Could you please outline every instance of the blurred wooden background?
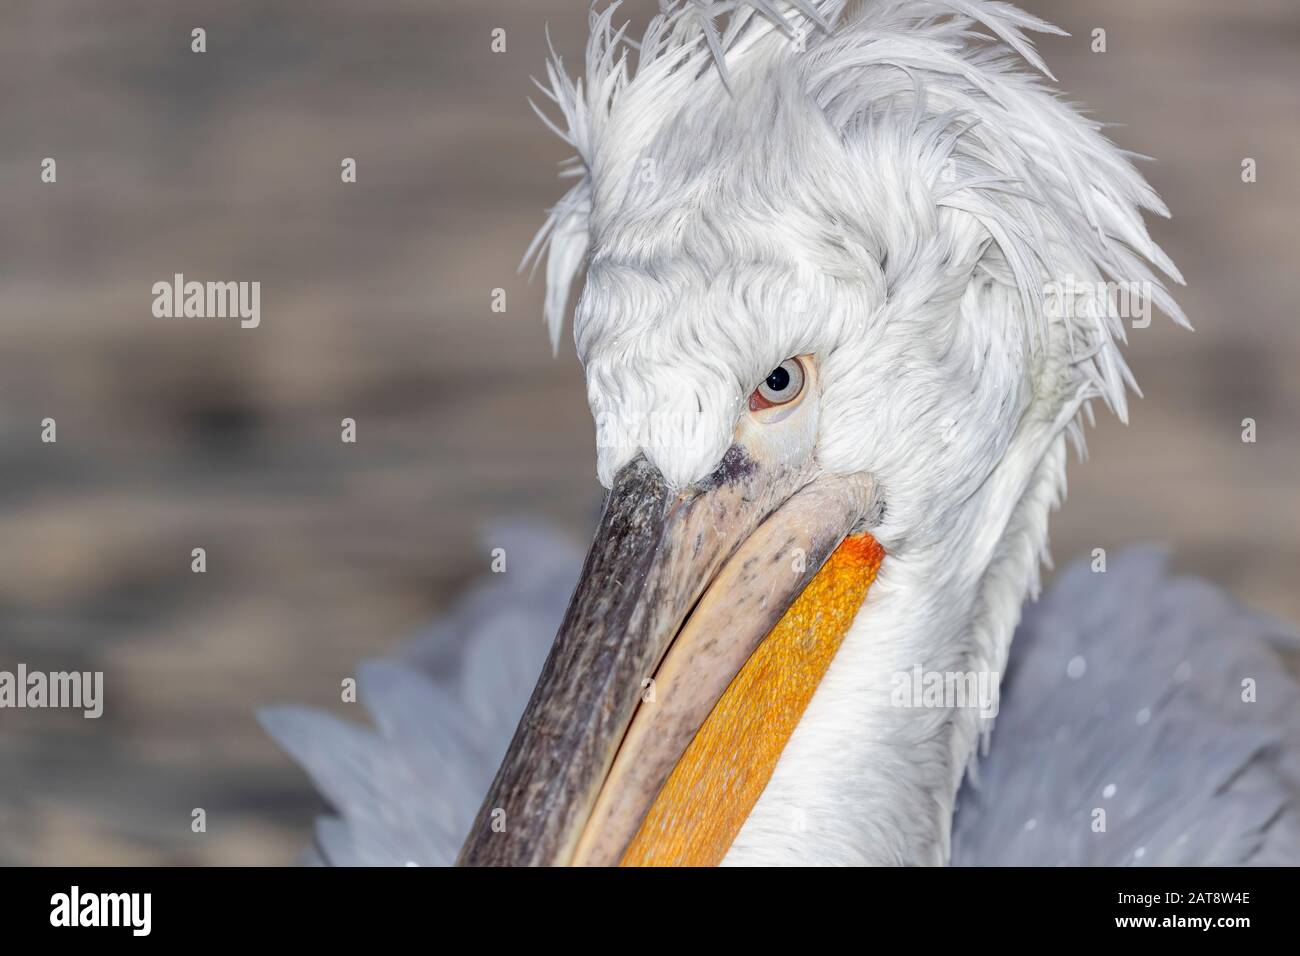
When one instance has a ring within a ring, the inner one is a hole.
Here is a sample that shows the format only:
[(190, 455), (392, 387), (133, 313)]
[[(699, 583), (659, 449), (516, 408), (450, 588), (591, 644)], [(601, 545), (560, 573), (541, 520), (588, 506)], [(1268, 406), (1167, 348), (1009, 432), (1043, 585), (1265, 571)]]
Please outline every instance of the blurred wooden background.
[[(489, 562), (478, 532), (487, 519), (513, 513), (548, 516), (585, 538), (597, 504), (592, 429), (571, 345), (552, 358), (540, 318), (541, 287), (514, 272), (545, 207), (560, 195), (555, 166), (568, 153), (529, 112), (529, 76), (543, 69), (545, 23), (572, 65), (585, 40), (585, 0), (318, 0), (314, 2), (9, 0), (0, 11), (0, 465), (0, 666), (106, 671), (106, 712), (98, 722), (55, 711), (0, 711), (0, 863), (285, 863), (295, 858), (318, 804), (304, 778), (263, 736), (252, 712), (267, 702), (307, 702), (345, 712), (337, 688), (359, 658), (384, 651), (432, 616)], [(1145, 391), (1127, 429), (1107, 419), (1089, 436), (1092, 461), (1072, 468), (1071, 499), (1053, 526), (1057, 561), (1135, 541), (1168, 541), (1180, 566), (1212, 578), (1255, 605), (1300, 621), (1300, 397), (1297, 298), (1300, 126), (1300, 7), (1291, 0), (1023, 0), (1074, 35), (1040, 44), (1067, 92), (1111, 123), (1120, 145), (1160, 159), (1146, 170), (1176, 215), (1152, 228), (1191, 282), (1180, 298), (1198, 330), (1190, 335), (1162, 319), (1133, 334), (1130, 361)], [(234, 320), (155, 320), (150, 286), (181, 271), (191, 278), (262, 282), (262, 326), (242, 331)], [(359, 183), (340, 184), (342, 157), (358, 159)], [(358, 420), (358, 444), (339, 442), (341, 418)], [(40, 161), (57, 158), (58, 185), (39, 182)], [(207, 548), (208, 574), (190, 573), (190, 550)], [(58, 444), (41, 444), (39, 422), (57, 419)], [(208, 53), (190, 53), (192, 27), (207, 29)], [(1258, 443), (1240, 442), (1242, 418), (1258, 420)], [(1092, 28), (1107, 29), (1108, 52), (1089, 52)], [(1240, 161), (1256, 158), (1260, 181), (1242, 184)], [(208, 833), (190, 833), (193, 807), (207, 810)], [(492, 28), (507, 29), (507, 53), (489, 51)], [(508, 313), (489, 310), (494, 287), (508, 290)]]

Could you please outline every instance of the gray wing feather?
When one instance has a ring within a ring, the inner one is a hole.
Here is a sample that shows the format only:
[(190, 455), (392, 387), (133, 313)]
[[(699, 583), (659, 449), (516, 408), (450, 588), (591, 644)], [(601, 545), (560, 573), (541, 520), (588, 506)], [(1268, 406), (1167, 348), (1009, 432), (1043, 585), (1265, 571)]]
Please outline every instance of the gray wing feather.
[[(1028, 608), (1015, 638), (998, 717), (986, 753), (960, 791), (953, 833), (953, 864), (1000, 865), (1224, 865), (1300, 863), (1300, 689), (1286, 667), (1283, 654), (1297, 650), (1295, 633), (1282, 624), (1244, 609), (1223, 592), (1202, 581), (1170, 576), (1163, 551), (1141, 548), (1119, 555), (1102, 574), (1081, 561), (1066, 571), (1042, 601)], [(1254, 681), (1254, 701), (1248, 700), (1247, 681)]]
[(358, 668), (358, 699), (373, 721), (373, 729), (302, 707), (266, 708), (258, 714), (266, 730), (305, 770), (338, 815), (317, 820), (315, 853), (306, 862), (369, 866), (448, 865), (453, 861), (503, 755), (561, 618), (581, 560), (573, 543), (551, 528), (533, 523), (497, 526), (484, 537), (491, 547), (505, 548), (506, 573), (491, 575), (471, 589), (439, 624), (420, 634), (390, 658), (365, 662)]

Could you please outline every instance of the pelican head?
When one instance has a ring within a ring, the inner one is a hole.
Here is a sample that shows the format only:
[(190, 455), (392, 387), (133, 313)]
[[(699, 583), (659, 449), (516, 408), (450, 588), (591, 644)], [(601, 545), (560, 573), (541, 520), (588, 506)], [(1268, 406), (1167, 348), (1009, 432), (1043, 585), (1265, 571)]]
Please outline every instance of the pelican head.
[(572, 323), (597, 430), (597, 476), (610, 491), (594, 544), (550, 657), (460, 859), (466, 863), (944, 862), (955, 793), (997, 706), (898, 706), (895, 675), (915, 671), (999, 675), (1024, 598), (1036, 591), (1048, 513), (1063, 493), (1066, 446), (1098, 398), (1123, 418), (1129, 375), (1118, 348), (1125, 330), (1115, 291), (1138, 293), (1183, 322), (1155, 272), (1182, 280), (1144, 228), (1142, 210), (1168, 213), (1125, 155), (1022, 64), (1046, 73), (1025, 32), (1059, 30), (1006, 4), (964, 0), (809, 0), (715, 4), (671, 0), (636, 45), (613, 22), (616, 5), (593, 10), (584, 81), (572, 82), (554, 57), (544, 87), (561, 117), (551, 125), (577, 151), (573, 186), (553, 210), (533, 252), (547, 257), (547, 319), (556, 342), (578, 271), (587, 271)]

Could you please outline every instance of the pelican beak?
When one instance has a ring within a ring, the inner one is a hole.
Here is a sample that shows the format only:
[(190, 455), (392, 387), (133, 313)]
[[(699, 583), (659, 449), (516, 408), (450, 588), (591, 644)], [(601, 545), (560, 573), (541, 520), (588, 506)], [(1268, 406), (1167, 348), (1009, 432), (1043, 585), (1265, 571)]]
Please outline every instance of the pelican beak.
[[(612, 865), (628, 859), (630, 846), (640, 842), (640, 861), (663, 861), (644, 850), (646, 818), (736, 677), (846, 536), (868, 525), (877, 502), (870, 476), (822, 476), (760, 461), (736, 443), (711, 476), (676, 492), (643, 457), (624, 466), (608, 495), (596, 536), (561, 628), (506, 755), (462, 849), (460, 865)], [(722, 839), (724, 852), (737, 824)], [(757, 780), (756, 800), (768, 777)]]

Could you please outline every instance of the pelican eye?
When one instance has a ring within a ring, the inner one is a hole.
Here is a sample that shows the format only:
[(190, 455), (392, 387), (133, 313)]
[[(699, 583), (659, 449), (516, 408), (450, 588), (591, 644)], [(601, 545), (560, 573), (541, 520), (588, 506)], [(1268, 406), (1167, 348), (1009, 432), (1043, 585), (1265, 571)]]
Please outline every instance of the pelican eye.
[(754, 390), (749, 399), (749, 409), (755, 411), (787, 404), (797, 399), (804, 389), (806, 378), (804, 367), (798, 358), (790, 358), (771, 371), (762, 383)]

